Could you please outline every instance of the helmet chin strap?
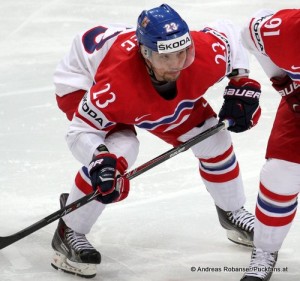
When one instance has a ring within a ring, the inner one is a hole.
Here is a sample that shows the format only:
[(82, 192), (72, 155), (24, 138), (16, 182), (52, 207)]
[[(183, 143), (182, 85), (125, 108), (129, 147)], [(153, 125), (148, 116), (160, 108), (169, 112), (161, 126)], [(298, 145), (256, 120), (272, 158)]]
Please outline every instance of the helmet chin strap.
[(148, 69), (149, 76), (150, 76), (153, 83), (158, 84), (165, 84), (169, 82), (167, 81), (161, 81), (156, 78), (155, 73), (151, 65), (151, 62), (149, 66), (145, 60), (147, 71)]
[(154, 82), (159, 82), (156, 77), (154, 71), (150, 62), (145, 59), (145, 64), (148, 72), (152, 80), (154, 80)]

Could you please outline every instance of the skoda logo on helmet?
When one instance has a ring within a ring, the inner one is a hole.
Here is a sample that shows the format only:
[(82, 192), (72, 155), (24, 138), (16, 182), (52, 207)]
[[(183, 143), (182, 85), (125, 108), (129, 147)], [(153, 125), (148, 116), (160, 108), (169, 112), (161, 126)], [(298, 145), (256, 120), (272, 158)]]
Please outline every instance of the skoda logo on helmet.
[(187, 33), (181, 36), (171, 40), (157, 41), (157, 45), (158, 53), (170, 53), (179, 51), (184, 49), (190, 46), (192, 43), (189, 33), (187, 31)]

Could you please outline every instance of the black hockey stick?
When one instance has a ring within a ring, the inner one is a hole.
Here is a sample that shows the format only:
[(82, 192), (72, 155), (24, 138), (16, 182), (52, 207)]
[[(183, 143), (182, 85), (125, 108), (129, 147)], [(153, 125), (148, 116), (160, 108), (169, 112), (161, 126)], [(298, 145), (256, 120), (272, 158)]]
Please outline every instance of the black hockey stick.
[[(194, 145), (202, 141), (223, 129), (227, 128), (232, 125), (232, 122), (225, 120), (197, 135), (185, 142), (178, 146), (171, 149), (155, 158), (128, 172), (124, 176), (130, 180), (147, 171), (152, 168), (169, 159), (187, 150)], [(0, 250), (10, 245), (27, 236), (49, 224), (58, 219), (66, 215), (88, 203), (97, 197), (99, 194), (98, 190), (97, 190), (79, 199), (44, 218), (39, 221), (16, 233), (8, 236), (0, 237)]]

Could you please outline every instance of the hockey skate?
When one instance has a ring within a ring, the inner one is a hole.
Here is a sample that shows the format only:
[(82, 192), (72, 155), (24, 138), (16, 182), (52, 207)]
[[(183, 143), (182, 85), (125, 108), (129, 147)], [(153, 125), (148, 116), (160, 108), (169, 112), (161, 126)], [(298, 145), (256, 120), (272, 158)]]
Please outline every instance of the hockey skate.
[(227, 230), (227, 238), (231, 241), (238, 244), (250, 247), (253, 247), (254, 221), (254, 215), (245, 210), (244, 207), (241, 208), (236, 211), (232, 212), (229, 211), (227, 212), (216, 206), (219, 219), (220, 223), (223, 228)]
[(253, 248), (251, 259), (249, 267), (241, 280), (242, 281), (266, 281), (270, 280), (272, 274), (277, 260), (278, 254), (278, 252), (272, 252), (274, 253), (266, 252), (258, 248)]
[[(55, 252), (52, 263), (51, 264), (55, 269), (59, 270), (76, 275), (87, 278), (93, 278), (96, 274), (96, 265), (101, 263), (101, 256), (99, 252), (92, 246), (86, 238), (85, 235), (77, 233), (68, 227), (67, 226), (62, 219), (60, 219), (52, 241), (52, 247)], [(68, 196), (68, 194), (62, 194), (60, 198), (61, 207), (64, 207)]]

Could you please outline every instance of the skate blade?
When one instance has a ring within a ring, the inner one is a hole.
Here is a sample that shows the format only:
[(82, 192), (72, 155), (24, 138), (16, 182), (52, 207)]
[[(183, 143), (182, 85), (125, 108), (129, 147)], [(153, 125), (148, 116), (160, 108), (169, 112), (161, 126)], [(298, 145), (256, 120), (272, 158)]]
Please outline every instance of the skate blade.
[(62, 254), (56, 251), (53, 257), (53, 261), (51, 262), (52, 268), (53, 266), (56, 270), (60, 270), (64, 272), (82, 277), (87, 278), (91, 278), (95, 277), (97, 272), (96, 268), (96, 264), (79, 263), (73, 262), (68, 259)]
[(242, 236), (243, 235), (233, 230), (227, 230), (227, 238), (234, 243), (248, 247), (253, 247), (253, 241), (249, 240)]

